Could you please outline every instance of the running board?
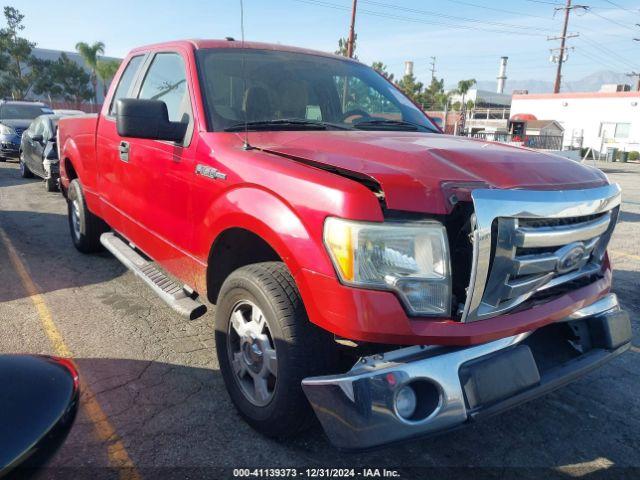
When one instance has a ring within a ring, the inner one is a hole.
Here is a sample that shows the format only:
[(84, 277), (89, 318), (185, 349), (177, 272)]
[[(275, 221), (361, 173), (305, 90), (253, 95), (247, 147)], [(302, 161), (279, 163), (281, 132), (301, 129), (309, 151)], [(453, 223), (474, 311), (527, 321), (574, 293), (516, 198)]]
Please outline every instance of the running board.
[(185, 286), (181, 286), (170, 278), (153, 263), (144, 258), (112, 232), (101, 234), (100, 240), (103, 246), (136, 275), (142, 279), (157, 295), (179, 314), (192, 320), (202, 316), (207, 310), (206, 306), (191, 296)]

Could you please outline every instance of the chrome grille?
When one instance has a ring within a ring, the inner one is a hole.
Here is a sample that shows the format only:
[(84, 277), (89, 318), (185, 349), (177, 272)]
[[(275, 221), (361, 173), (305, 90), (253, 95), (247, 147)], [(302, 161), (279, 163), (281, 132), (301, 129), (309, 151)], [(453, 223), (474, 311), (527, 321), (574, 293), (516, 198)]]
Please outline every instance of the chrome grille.
[(472, 195), (475, 210), (474, 251), (472, 274), (462, 317), (462, 321), (473, 321), (493, 317), (516, 307), (536, 293), (598, 272), (617, 219), (620, 200), (620, 189), (616, 184), (593, 189), (548, 192), (516, 190), (475, 190)]

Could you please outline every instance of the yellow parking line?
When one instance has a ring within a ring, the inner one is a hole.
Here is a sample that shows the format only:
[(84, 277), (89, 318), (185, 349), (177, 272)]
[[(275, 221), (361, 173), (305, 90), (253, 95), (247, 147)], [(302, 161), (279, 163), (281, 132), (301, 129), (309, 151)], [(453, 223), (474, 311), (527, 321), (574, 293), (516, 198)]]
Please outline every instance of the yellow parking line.
[[(97, 401), (95, 395), (87, 385), (83, 384), (82, 389), (86, 395), (82, 403), (82, 407), (94, 426), (96, 435), (100, 441), (108, 443), (107, 450), (110, 467), (120, 469), (120, 478), (128, 480), (137, 480), (141, 477), (116, 431)], [(10, 260), (22, 283), (36, 309), (44, 330), (52, 345), (56, 356), (72, 358), (72, 352), (66, 344), (54, 321), (50, 311), (46, 304), (45, 300), (29, 274), (25, 264), (20, 258), (12, 243), (4, 230), (0, 226), (0, 238), (6, 247)]]

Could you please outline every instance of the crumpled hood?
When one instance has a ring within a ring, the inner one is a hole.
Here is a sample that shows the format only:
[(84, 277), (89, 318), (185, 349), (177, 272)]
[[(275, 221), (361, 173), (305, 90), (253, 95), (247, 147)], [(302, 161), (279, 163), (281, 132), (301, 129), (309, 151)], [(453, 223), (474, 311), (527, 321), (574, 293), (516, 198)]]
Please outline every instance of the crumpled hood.
[(251, 132), (248, 139), (253, 147), (319, 164), (324, 164), (371, 177), (382, 187), (388, 209), (445, 214), (450, 208), (442, 184), (479, 183), (491, 188), (510, 189), (555, 190), (591, 188), (607, 184), (606, 176), (598, 170), (555, 155), (494, 143), (447, 135), (406, 132), (331, 131), (311, 132)]

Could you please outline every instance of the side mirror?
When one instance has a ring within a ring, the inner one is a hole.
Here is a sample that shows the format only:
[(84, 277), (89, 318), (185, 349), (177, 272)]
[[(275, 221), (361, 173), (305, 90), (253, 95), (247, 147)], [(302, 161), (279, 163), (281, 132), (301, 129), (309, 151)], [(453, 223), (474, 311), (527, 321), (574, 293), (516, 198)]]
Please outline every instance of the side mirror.
[(23, 355), (1, 355), (0, 361), (0, 406), (0, 477), (4, 477), (10, 471), (22, 467), (28, 471), (22, 472), (21, 479), (29, 471), (45, 464), (65, 439), (75, 419), (79, 402), (79, 391), (78, 372), (69, 360), (50, 357)]
[(178, 122), (173, 122), (169, 120), (167, 107), (164, 102), (156, 100), (130, 99), (121, 99), (117, 101), (117, 114), (116, 118), (118, 134), (122, 137), (138, 138), (179, 142), (183, 142), (188, 126), (186, 123)]
[(35, 135), (31, 137), (31, 140), (38, 143), (43, 143), (44, 139), (43, 135)]

